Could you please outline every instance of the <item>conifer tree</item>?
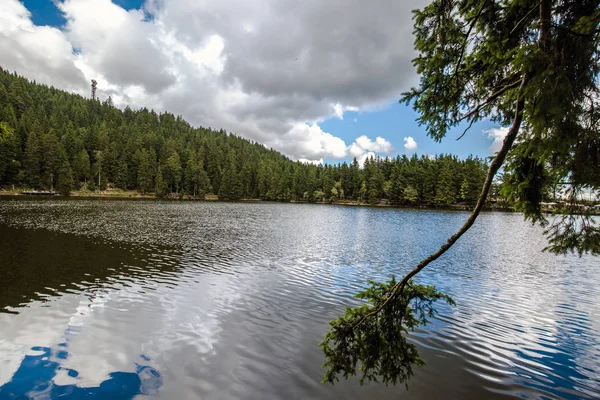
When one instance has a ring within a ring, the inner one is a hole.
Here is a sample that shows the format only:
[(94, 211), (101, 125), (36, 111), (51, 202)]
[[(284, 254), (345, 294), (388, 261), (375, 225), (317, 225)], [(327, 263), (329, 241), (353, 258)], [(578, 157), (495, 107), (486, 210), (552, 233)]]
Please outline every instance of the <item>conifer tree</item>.
[[(540, 207), (545, 183), (556, 178), (566, 182), (575, 194), (585, 188), (598, 192), (600, 188), (600, 90), (598, 83), (600, 72), (600, 0), (557, 1), (553, 0), (460, 0), (456, 1), (434, 0), (428, 6), (415, 12), (415, 47), (418, 53), (414, 63), (421, 77), (419, 86), (404, 94), (403, 101), (410, 102), (419, 113), (419, 122), (427, 126), (428, 136), (441, 141), (450, 128), (465, 122), (468, 127), (480, 120), (489, 118), (508, 128), (503, 144), (491, 163), (474, 210), (462, 227), (435, 252), (423, 260), (400, 280), (392, 279), (384, 283), (372, 282), (369, 287), (357, 295), (366, 304), (347, 309), (344, 315), (331, 322), (331, 328), (321, 345), (326, 357), (325, 381), (333, 383), (341, 376), (346, 377), (361, 372), (361, 382), (406, 383), (413, 375), (413, 366), (425, 365), (415, 345), (407, 341), (408, 332), (425, 323), (434, 313), (434, 302), (443, 300), (453, 303), (449, 297), (438, 292), (434, 287), (417, 284), (414, 278), (428, 265), (440, 257), (472, 226), (484, 205), (495, 175), (508, 157), (506, 192), (530, 220), (545, 222)], [(549, 250), (560, 253), (569, 251), (600, 254), (600, 229), (597, 221), (588, 215), (572, 218), (567, 209), (565, 217), (549, 228)]]
[(169, 190), (169, 189), (166, 182), (164, 178), (163, 179), (162, 167), (159, 166), (156, 176), (155, 181), (155, 187), (154, 191), (156, 196), (161, 198), (166, 196), (168, 194)]
[(14, 129), (8, 124), (6, 122), (2, 121), (1, 123), (0, 121), (0, 145), (4, 142), (14, 133)]
[[(154, 176), (154, 169), (148, 153), (144, 148), (142, 151), (138, 151), (137, 155), (138, 160), (137, 183), (142, 193), (146, 193), (151, 192), (157, 188), (153, 186)], [(163, 179), (161, 171), (161, 180)], [(156, 178), (158, 181), (158, 176)]]
[(73, 161), (72, 167), (73, 175), (76, 181), (86, 181), (90, 179), (91, 175), (90, 159), (88, 154), (85, 149), (81, 149), (79, 153), (75, 157)]
[(163, 169), (164, 176), (168, 186), (171, 192), (178, 192), (180, 185), (182, 171), (181, 160), (179, 155), (175, 150), (169, 157), (166, 162)]
[(392, 205), (399, 205), (403, 203), (404, 198), (403, 196), (404, 192), (404, 188), (403, 181), (401, 173), (401, 169), (398, 163), (395, 163), (393, 167), (390, 182), (389, 196), (389, 200)]
[(437, 205), (450, 205), (455, 203), (457, 199), (458, 193), (455, 180), (456, 176), (454, 167), (451, 158), (445, 157), (441, 159), (442, 164), (440, 168), (436, 189), (436, 194), (435, 201)]
[(68, 196), (70, 195), (72, 188), (74, 183), (72, 170), (65, 153), (63, 158), (61, 164), (58, 170), (57, 178), (56, 189), (61, 195)]
[(25, 173), (28, 185), (35, 189), (40, 188), (41, 178), (42, 151), (41, 144), (41, 140), (36, 131), (32, 131), (27, 138), (25, 153)]
[(236, 165), (234, 157), (232, 156), (229, 161), (228, 167), (223, 171), (220, 189), (219, 190), (218, 195), (220, 199), (231, 200), (237, 200), (241, 198), (242, 194), (242, 186), (238, 174), (236, 170)]

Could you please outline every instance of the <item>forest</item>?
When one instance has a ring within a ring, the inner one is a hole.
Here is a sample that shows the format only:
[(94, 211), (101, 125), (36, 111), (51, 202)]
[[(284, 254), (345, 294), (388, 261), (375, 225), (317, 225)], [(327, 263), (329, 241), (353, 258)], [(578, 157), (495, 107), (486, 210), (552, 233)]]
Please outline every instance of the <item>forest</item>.
[(128, 107), (122, 110), (114, 106), (110, 98), (103, 101), (86, 98), (35, 82), (0, 68), (0, 122), (6, 131), (12, 132), (0, 146), (0, 188), (12, 186), (37, 190), (52, 190), (68, 196), (73, 190), (99, 191), (108, 187), (125, 189), (158, 196), (189, 196), (201, 199), (210, 193), (227, 200), (256, 199), (283, 201), (329, 201), (352, 200), (374, 204), (385, 199), (390, 205), (421, 205), (444, 206), (460, 202), (475, 203), (489, 167), (484, 159), (471, 156), (463, 160), (451, 155), (425, 156), (370, 157), (361, 168), (358, 162), (318, 165), (294, 161), (274, 150), (226, 131), (192, 126), (181, 117), (146, 109), (133, 110)]

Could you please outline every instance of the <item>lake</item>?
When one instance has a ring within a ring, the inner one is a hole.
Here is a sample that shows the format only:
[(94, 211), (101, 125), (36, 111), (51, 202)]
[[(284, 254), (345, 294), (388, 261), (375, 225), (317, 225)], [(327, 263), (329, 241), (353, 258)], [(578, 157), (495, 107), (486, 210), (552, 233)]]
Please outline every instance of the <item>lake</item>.
[(323, 356), (318, 346), (331, 320), (343, 312), (345, 306), (357, 304), (353, 296), (370, 279), (384, 279), (407, 272), (422, 258), (435, 250), (465, 221), (468, 213), (299, 204), (60, 199), (26, 199), (21, 197), (0, 199), (0, 400), (21, 396), (45, 398), (131, 398), (142, 395), (162, 399), (365, 399), (510, 398), (600, 398), (600, 258), (550, 255), (541, 251), (545, 244), (541, 228), (533, 226), (517, 214), (485, 212), (451, 250), (421, 273), (417, 281), (434, 285), (455, 299), (456, 307), (438, 303), (439, 314), (425, 328), (412, 335), (428, 365), (417, 370), (409, 389), (374, 384), (359, 386), (356, 378), (333, 386), (321, 384)]

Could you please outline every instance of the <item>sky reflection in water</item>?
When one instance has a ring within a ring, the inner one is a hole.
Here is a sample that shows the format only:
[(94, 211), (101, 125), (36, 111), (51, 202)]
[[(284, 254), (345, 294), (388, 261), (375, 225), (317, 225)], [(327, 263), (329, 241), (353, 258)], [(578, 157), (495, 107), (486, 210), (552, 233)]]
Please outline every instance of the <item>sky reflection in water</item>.
[(152, 393), (155, 398), (254, 399), (306, 398), (433, 399), (443, 394), (455, 398), (600, 398), (600, 297), (596, 288), (600, 278), (600, 261), (593, 257), (555, 256), (539, 252), (545, 243), (539, 229), (524, 222), (519, 215), (486, 213), (447, 255), (423, 272), (420, 281), (434, 285), (457, 300), (456, 308), (440, 304), (438, 318), (412, 336), (429, 365), (417, 372), (407, 394), (403, 387), (358, 386), (355, 379), (335, 386), (320, 385), (322, 356), (317, 346), (332, 319), (355, 301), (351, 296), (369, 280), (402, 274), (441, 243), (463, 222), (466, 214), (410, 210), (389, 210), (306, 205), (99, 201), (0, 201), (0, 272), (4, 278), (0, 308), (0, 399), (39, 390), (56, 399), (60, 395), (125, 398)]

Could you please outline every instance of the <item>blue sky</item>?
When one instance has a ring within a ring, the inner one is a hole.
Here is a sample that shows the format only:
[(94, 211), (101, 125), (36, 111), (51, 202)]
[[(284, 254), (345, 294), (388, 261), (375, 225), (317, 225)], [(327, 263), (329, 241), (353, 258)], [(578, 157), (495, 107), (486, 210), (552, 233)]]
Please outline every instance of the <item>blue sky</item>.
[(431, 154), (451, 153), (463, 158), (472, 155), (483, 157), (490, 156), (489, 147), (494, 140), (488, 138), (487, 131), (497, 126), (486, 121), (475, 124), (463, 138), (456, 140), (464, 131), (466, 124), (451, 130), (441, 142), (436, 142), (427, 136), (425, 126), (420, 126), (416, 120), (418, 115), (412, 108), (396, 101), (379, 110), (371, 112), (358, 112), (348, 111), (344, 113), (343, 119), (333, 118), (327, 120), (320, 124), (323, 130), (336, 134), (343, 138), (350, 140), (362, 135), (386, 137), (395, 148), (397, 154), (402, 154), (406, 152), (404, 148), (404, 138), (409, 136), (414, 138), (418, 145), (417, 154)]
[[(57, 27), (63, 26), (66, 22), (63, 14), (56, 6), (54, 0), (20, 0), (32, 14), (32, 20), (36, 25), (41, 26), (45, 25)], [(143, 6), (144, 0), (113, 0), (112, 2), (126, 10), (139, 9)]]
[[(455, 140), (465, 127), (455, 128), (440, 144), (427, 137), (425, 128), (416, 124), (417, 115), (410, 106), (398, 103), (399, 95), (418, 80), (410, 61), (414, 56), (410, 31), (410, 10), (423, 5), (428, 0), (377, 0), (373, 5), (377, 12), (371, 14), (368, 9), (339, 9), (318, 0), (308, 0), (292, 10), (282, 9), (278, 0), (223, 0), (218, 2), (197, 0), (165, 0), (150, 2), (139, 0), (27, 0), (4, 0), (0, 12), (9, 18), (4, 24), (23, 26), (23, 32), (11, 31), (0, 38), (0, 46), (16, 49), (39, 42), (40, 48), (9, 55), (0, 65), (43, 83), (88, 95), (90, 78), (98, 80), (100, 99), (111, 96), (118, 106), (146, 107), (180, 114), (194, 124), (226, 129), (274, 148), (293, 158), (329, 162), (347, 161), (359, 153), (363, 157), (373, 152), (384, 157), (407, 153), (428, 154), (452, 153), (464, 158), (470, 154), (485, 158), (491, 155), (490, 145), (502, 139), (502, 130), (489, 131), (498, 127), (485, 121), (475, 125), (460, 141)], [(404, 148), (408, 136), (417, 148)], [(19, 11), (24, 5), (31, 15)]]

